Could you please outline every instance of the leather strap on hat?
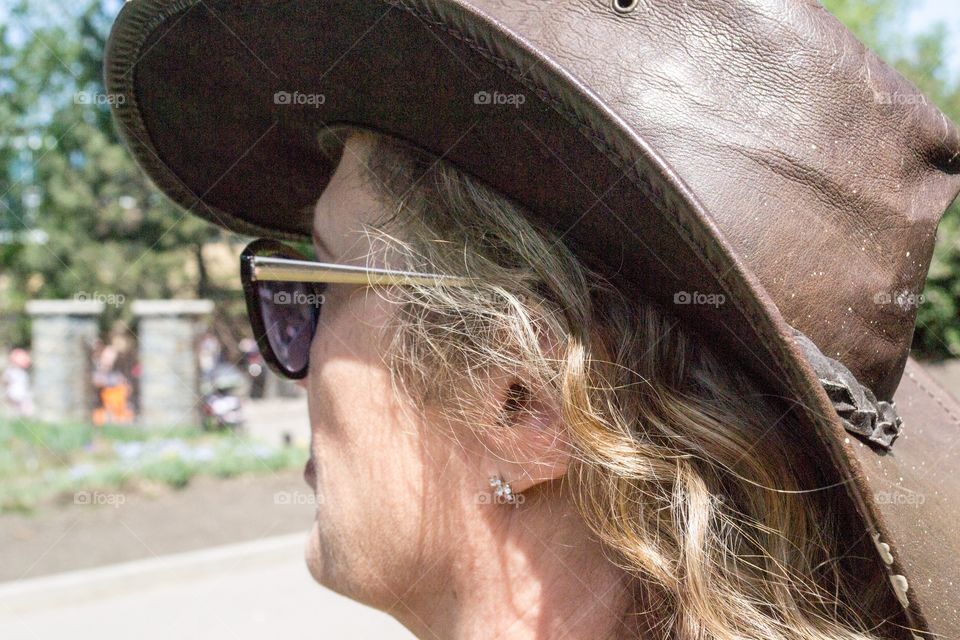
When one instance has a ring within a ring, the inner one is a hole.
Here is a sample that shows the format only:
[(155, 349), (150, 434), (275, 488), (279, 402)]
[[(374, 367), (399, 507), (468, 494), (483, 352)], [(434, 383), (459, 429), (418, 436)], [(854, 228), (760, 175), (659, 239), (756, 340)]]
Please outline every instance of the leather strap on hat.
[(894, 402), (878, 401), (871, 390), (859, 382), (851, 371), (840, 362), (823, 354), (817, 346), (804, 334), (791, 326), (796, 342), (801, 348), (816, 373), (819, 380), (831, 401), (846, 430), (856, 436), (864, 438), (870, 443), (888, 450), (902, 431), (902, 420), (896, 411)]

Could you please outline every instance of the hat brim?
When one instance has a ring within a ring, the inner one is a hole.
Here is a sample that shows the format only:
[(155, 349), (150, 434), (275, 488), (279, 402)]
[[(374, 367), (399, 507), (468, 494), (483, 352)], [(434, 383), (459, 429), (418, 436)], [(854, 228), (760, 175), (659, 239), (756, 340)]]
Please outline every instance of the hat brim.
[[(236, 232), (292, 238), (309, 238), (312, 208), (334, 168), (315, 142), (318, 133), (332, 124), (349, 123), (394, 135), (451, 162), (541, 216), (572, 247), (619, 285), (673, 309), (725, 357), (739, 360), (808, 415), (810, 449), (829, 464), (844, 485), (865, 532), (894, 547), (891, 576), (923, 564), (930, 545), (945, 544), (942, 536), (920, 548), (893, 538), (900, 526), (885, 527), (873, 498), (872, 477), (863, 471), (863, 462), (777, 308), (694, 195), (646, 140), (589, 88), (589, 78), (576, 78), (546, 46), (531, 45), (541, 26), (530, 25), (531, 34), (520, 35), (475, 7), (453, 0), (427, 0), (397, 4), (378, 0), (294, 1), (282, 3), (136, 0), (125, 5), (115, 24), (106, 50), (106, 86), (121, 136), (156, 185), (183, 208)], [(925, 626), (915, 599), (917, 583), (909, 592), (915, 626)], [(689, 304), (696, 294), (723, 296), (721, 304)], [(886, 509), (888, 518), (911, 517), (907, 512)]]
[(902, 567), (910, 592), (916, 592), (923, 605), (923, 612), (931, 628), (945, 638), (956, 637), (960, 628), (960, 572), (956, 566), (960, 554), (960, 537), (957, 527), (960, 522), (960, 502), (957, 497), (958, 475), (960, 471), (960, 402), (944, 390), (913, 358), (909, 358), (894, 398), (898, 412), (903, 420), (904, 431), (888, 454), (879, 456), (873, 449), (854, 439), (846, 443), (848, 451), (860, 462), (858, 485), (872, 492), (869, 498), (879, 513), (880, 539), (891, 542), (891, 553)]

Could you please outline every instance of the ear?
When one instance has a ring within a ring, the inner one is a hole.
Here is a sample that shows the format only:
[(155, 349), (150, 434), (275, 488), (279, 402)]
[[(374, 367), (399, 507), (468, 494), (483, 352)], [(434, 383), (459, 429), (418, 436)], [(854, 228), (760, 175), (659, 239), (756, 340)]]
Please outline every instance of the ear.
[(513, 491), (519, 493), (543, 483), (561, 478), (566, 472), (570, 463), (571, 451), (562, 419), (560, 401), (557, 392), (551, 388), (535, 387), (518, 376), (501, 376), (491, 380), (491, 389), (496, 399), (493, 420), (497, 424), (485, 437), (486, 453), (481, 469), (489, 476), (497, 475), (510, 484)]

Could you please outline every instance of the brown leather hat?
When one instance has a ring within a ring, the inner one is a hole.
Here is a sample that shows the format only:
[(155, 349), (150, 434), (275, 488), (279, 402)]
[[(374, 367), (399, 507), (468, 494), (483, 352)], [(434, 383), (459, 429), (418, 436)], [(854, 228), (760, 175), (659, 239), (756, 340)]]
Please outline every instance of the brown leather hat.
[(778, 392), (797, 402), (809, 420), (809, 445), (846, 482), (856, 515), (888, 570), (893, 588), (922, 637), (960, 637), (960, 473), (960, 408), (907, 357), (939, 219), (960, 188), (960, 134), (950, 121), (815, 2), (799, 0), (657, 0), (569, 0), (561, 3), (490, 0), (320, 1), (132, 0), (119, 15), (106, 50), (106, 83), (121, 134), (143, 168), (163, 191), (184, 208), (235, 231), (284, 237), (308, 237), (312, 207), (334, 168), (315, 142), (324, 126), (347, 122), (395, 135), (447, 159), (547, 219), (572, 247), (622, 285), (672, 307), (728, 357), (740, 359)]

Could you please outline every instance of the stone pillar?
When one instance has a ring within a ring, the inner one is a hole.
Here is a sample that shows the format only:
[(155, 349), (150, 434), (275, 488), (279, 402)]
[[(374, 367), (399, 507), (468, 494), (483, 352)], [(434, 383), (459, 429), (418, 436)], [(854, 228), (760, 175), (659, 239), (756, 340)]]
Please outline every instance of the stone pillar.
[(199, 372), (196, 349), (197, 339), (202, 332), (214, 307), (211, 300), (137, 300), (132, 303), (132, 311), (138, 320), (139, 361), (141, 365), (140, 388), (140, 423), (147, 427), (193, 426), (200, 423), (199, 409), (201, 398), (199, 384)]
[(47, 422), (89, 421), (94, 404), (90, 348), (98, 335), (98, 318), (106, 306), (102, 300), (35, 300), (26, 302), (26, 310), (32, 317), (32, 391), (37, 418)]

